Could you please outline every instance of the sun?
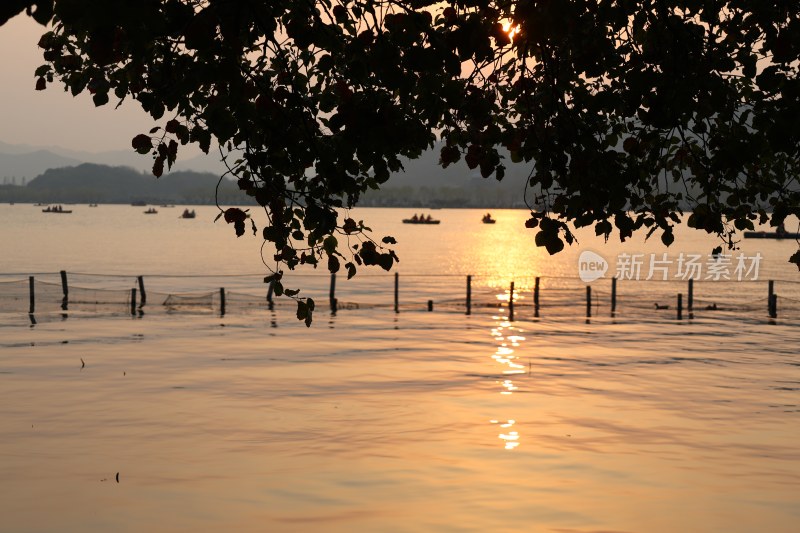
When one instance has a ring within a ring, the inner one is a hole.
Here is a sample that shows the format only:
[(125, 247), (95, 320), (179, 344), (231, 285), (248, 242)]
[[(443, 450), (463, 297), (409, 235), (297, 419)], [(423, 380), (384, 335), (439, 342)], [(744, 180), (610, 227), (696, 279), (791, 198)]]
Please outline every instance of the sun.
[(520, 32), (520, 28), (519, 25), (513, 25), (512, 21), (505, 20), (502, 24), (503, 31), (507, 33), (509, 37), (513, 41), (514, 36)]

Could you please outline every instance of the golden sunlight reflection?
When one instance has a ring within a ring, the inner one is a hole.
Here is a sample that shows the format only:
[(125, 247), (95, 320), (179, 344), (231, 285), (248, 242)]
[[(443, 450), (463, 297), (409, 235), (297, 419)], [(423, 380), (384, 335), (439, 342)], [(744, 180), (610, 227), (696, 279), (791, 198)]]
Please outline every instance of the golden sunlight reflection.
[(503, 442), (504, 449), (511, 450), (519, 446), (519, 433), (514, 430), (508, 430), (516, 424), (515, 420), (507, 420), (507, 422), (502, 423), (498, 420), (491, 420), (490, 423), (499, 425), (504, 431), (498, 434), (498, 438)]
[(507, 379), (502, 381), (502, 386), (506, 389), (502, 391), (501, 390), (501, 394), (512, 394), (514, 390), (515, 391), (518, 390), (518, 387), (514, 385), (513, 381), (509, 379)]
[[(521, 389), (515, 381), (515, 377), (527, 373), (530, 369), (521, 360), (518, 352), (522, 344), (526, 339), (521, 329), (514, 324), (510, 307), (511, 303), (515, 304), (523, 298), (514, 290), (513, 303), (511, 299), (511, 285), (508, 281), (509, 289), (496, 294), (498, 305), (497, 314), (492, 317), (494, 323), (490, 330), (490, 334), (496, 342), (495, 352), (491, 355), (492, 360), (502, 368), (498, 373), (503, 378), (495, 380), (501, 396), (511, 397)], [(499, 425), (502, 430), (498, 435), (503, 444), (504, 449), (513, 450), (520, 445), (521, 436), (517, 428), (510, 429), (516, 424), (516, 420), (509, 419), (505, 422), (495, 419), (490, 423)]]
[[(517, 304), (523, 300), (527, 299), (524, 293), (533, 289), (525, 285), (521, 285), (515, 288), (514, 297), (514, 303)], [(510, 289), (506, 288), (503, 293), (497, 294), (496, 297), (499, 302), (506, 303), (510, 302)]]

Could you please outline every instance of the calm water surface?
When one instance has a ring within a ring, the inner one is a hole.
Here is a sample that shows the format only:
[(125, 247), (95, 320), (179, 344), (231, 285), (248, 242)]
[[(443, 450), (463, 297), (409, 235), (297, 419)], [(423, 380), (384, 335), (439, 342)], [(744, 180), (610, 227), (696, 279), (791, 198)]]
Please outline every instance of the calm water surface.
[[(21, 273), (67, 271), (111, 274), (221, 274), (264, 273), (260, 254), (261, 240), (250, 232), (237, 239), (231, 226), (222, 221), (212, 222), (219, 212), (215, 206), (197, 206), (197, 219), (186, 220), (178, 218), (183, 206), (160, 209), (157, 215), (143, 215), (144, 207), (120, 205), (101, 205), (93, 209), (83, 205), (66, 206), (74, 211), (70, 215), (43, 214), (40, 207), (24, 204), (11, 205), (3, 204), (0, 209), (3, 230), (0, 234), (0, 249), (11, 252), (0, 259), (1, 273)], [(645, 243), (643, 232), (623, 243), (614, 237), (607, 243), (595, 237), (593, 227), (576, 232), (579, 242), (553, 257), (534, 245), (534, 232), (521, 227), (528, 216), (525, 210), (492, 210), (495, 225), (481, 224), (482, 209), (448, 209), (424, 211), (443, 221), (440, 225), (404, 225), (400, 221), (422, 211), (413, 209), (363, 208), (350, 211), (351, 218), (366, 221), (376, 239), (388, 234), (397, 238), (396, 250), (401, 259), (398, 272), (409, 274), (483, 275), (509, 279), (531, 276), (577, 276), (577, 258), (581, 251), (588, 249), (598, 252), (612, 262), (619, 253), (668, 253), (673, 260), (680, 252), (708, 254), (719, 242), (716, 237), (682, 226), (676, 227), (676, 241), (671, 248), (664, 247), (657, 235)], [(793, 273), (786, 261), (796, 248), (795, 241), (749, 240), (740, 242), (741, 251), (748, 255), (762, 253), (761, 278), (787, 278)], [(260, 228), (265, 218), (251, 208)], [(791, 231), (799, 224), (790, 218), (785, 226)]]
[[(693, 320), (678, 321), (632, 306), (613, 320), (606, 313), (585, 324), (580, 312), (534, 316), (522, 307), (515, 322), (508, 321), (508, 281), (525, 285), (532, 276), (575, 277), (578, 250), (546, 258), (518, 228), (526, 213), (499, 210), (495, 227), (479, 224), (480, 211), (433, 211), (443, 222), (438, 228), (405, 227), (396, 222), (414, 210), (358, 210), (378, 234), (393, 234), (399, 241), (401, 279), (418, 300), (449, 290), (463, 292), (463, 275), (474, 274), (480, 295), (492, 303), (468, 317), (450, 307), (430, 314), (411, 307), (396, 315), (388, 307), (319, 313), (309, 331), (286, 309), (225, 315), (145, 313), (141, 318), (102, 315), (95, 318), (43, 316), (33, 328), (24, 313), (3, 313), (0, 337), (0, 531), (553, 531), (557, 532), (796, 531), (800, 529), (800, 329), (790, 312), (770, 324), (762, 311), (745, 314), (701, 313)], [(155, 276), (260, 273), (257, 238), (234, 239), (231, 227), (211, 224), (213, 208), (198, 208), (198, 220), (180, 220), (167, 209), (150, 218), (133, 206), (76, 207), (73, 215), (43, 215), (33, 206), (0, 206), (2, 272), (13, 274), (58, 272), (108, 274), (153, 276), (155, 282), (195, 291), (220, 280)], [(798, 274), (784, 265), (793, 243), (745, 241), (743, 251), (764, 253), (763, 275), (783, 280), (780, 294), (790, 294)], [(621, 252), (663, 252), (659, 243), (600, 244), (587, 238), (580, 243), (610, 258)], [(716, 242), (701, 235), (678, 233), (679, 251), (706, 253)], [(727, 292), (764, 293), (763, 281), (746, 290), (734, 283), (705, 286), (717, 300)], [(364, 299), (376, 292), (373, 284), (350, 288), (341, 281), (342, 298)], [(327, 276), (298, 278), (321, 291), (327, 287)]]

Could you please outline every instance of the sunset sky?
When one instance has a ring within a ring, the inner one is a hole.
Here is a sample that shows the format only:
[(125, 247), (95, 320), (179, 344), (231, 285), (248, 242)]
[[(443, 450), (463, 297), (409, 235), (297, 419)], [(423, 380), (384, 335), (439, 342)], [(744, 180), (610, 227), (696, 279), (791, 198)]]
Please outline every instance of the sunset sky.
[[(0, 533), (364, 532), (800, 533), (800, 195), (799, 0), (792, 2), (552, 2), (344, 0), (152, 0), (148, 1), (0, 0), (0, 19), (28, 4), (66, 23), (55, 36), (24, 13), (0, 26), (0, 490)], [(95, 106), (89, 91), (74, 98), (57, 78), (37, 92), (35, 70), (46, 64), (39, 41), (73, 86), (107, 96), (98, 68), (129, 92), (124, 105)], [(157, 123), (130, 94), (159, 116)]]
[(138, 133), (147, 132), (153, 123), (136, 104), (127, 103), (118, 109), (114, 109), (114, 101), (102, 108), (95, 108), (88, 93), (74, 98), (55, 83), (43, 91), (35, 91), (34, 71), (43, 61), (37, 42), (46, 29), (25, 15), (19, 15), (0, 28), (0, 70), (3, 74), (3, 80), (0, 86), (0, 141), (11, 144), (27, 144), (39, 146), (55, 145), (70, 149), (96, 152), (130, 148), (130, 139)]

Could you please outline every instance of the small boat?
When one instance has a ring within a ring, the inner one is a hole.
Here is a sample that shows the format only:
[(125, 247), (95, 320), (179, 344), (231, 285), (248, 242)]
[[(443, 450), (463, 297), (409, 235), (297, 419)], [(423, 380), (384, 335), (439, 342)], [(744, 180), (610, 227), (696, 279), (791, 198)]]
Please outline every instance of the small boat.
[(193, 219), (197, 216), (196, 215), (195, 211), (193, 210), (184, 209), (183, 213), (180, 216), (180, 218), (189, 219)]
[(430, 224), (428, 225), (440, 224), (440, 220), (433, 219), (430, 215), (426, 216), (424, 215), (418, 216), (415, 214), (412, 218), (408, 219), (404, 219), (401, 221), (405, 224)]
[(171, 208), (176, 207), (172, 204), (163, 204), (159, 206), (163, 208)]
[(145, 214), (157, 214), (158, 212), (157, 210), (151, 207), (152, 208), (148, 208), (144, 213)]
[(89, 206), (90, 207), (98, 207), (98, 204), (94, 203), (90, 203)]
[(496, 223), (496, 220), (492, 218), (491, 214), (487, 212), (482, 218), (482, 222), (485, 224), (492, 224)]
[(744, 233), (744, 238), (769, 239), (800, 239), (800, 233), (786, 232), (776, 232), (754, 231), (748, 231)]
[(67, 214), (72, 213), (72, 210), (64, 210), (62, 206), (60, 205), (56, 205), (54, 206), (49, 206), (46, 208), (42, 210), (42, 212), (47, 213), (52, 213)]

